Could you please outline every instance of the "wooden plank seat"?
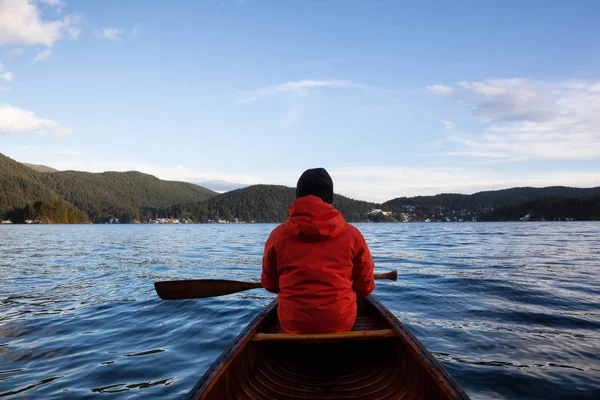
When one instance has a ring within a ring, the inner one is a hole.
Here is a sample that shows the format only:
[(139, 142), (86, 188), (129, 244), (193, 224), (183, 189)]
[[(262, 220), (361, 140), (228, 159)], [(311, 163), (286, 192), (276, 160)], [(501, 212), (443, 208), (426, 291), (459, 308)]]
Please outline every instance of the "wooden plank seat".
[(251, 341), (311, 341), (316, 340), (320, 341), (350, 339), (367, 339), (391, 337), (395, 337), (396, 335), (392, 329), (379, 329), (381, 330), (356, 331), (352, 331), (329, 333), (303, 334), (279, 333), (257, 333), (252, 337)]
[(253, 335), (251, 341), (321, 341), (351, 339), (364, 339), (377, 338), (394, 337), (396, 333), (382, 322), (370, 316), (358, 316), (351, 331), (331, 333), (297, 334), (284, 333), (278, 320), (275, 321), (266, 329)]
[[(374, 318), (370, 316), (358, 316), (353, 327), (351, 331), (353, 332), (370, 331), (374, 331), (389, 328), (389, 325), (386, 324), (378, 319)], [(260, 333), (279, 334), (283, 334), (285, 333), (282, 329), (278, 319), (273, 319), (269, 325), (260, 330)]]

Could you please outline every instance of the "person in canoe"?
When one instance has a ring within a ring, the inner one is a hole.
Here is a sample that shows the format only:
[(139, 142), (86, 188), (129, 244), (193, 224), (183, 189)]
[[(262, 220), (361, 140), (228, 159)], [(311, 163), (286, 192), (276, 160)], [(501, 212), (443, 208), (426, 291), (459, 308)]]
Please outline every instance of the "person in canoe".
[(333, 180), (324, 168), (307, 169), (299, 178), (296, 190), (296, 198), (291, 204), (287, 221), (273, 230), (266, 243), (263, 256), (261, 281), (265, 289), (278, 295), (278, 315), (282, 329), (289, 333), (323, 333), (347, 331), (352, 330), (357, 314), (356, 296), (368, 296), (374, 288), (374, 263), (365, 239), (357, 228), (346, 223), (342, 215), (333, 205)]

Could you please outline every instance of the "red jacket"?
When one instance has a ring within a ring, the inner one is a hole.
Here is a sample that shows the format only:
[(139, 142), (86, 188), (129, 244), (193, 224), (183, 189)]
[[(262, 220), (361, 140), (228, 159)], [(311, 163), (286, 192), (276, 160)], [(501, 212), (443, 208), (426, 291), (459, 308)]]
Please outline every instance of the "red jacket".
[(351, 330), (356, 318), (356, 295), (368, 296), (374, 288), (373, 268), (374, 264), (367, 245), (362, 235), (357, 228), (346, 223), (340, 212), (331, 205), (314, 196), (304, 196), (295, 200), (289, 208), (290, 216), (286, 222), (273, 230), (266, 243), (262, 264), (263, 268), (261, 281), (266, 290), (278, 294), (278, 315), (283, 330), (290, 333), (316, 333), (335, 332)]

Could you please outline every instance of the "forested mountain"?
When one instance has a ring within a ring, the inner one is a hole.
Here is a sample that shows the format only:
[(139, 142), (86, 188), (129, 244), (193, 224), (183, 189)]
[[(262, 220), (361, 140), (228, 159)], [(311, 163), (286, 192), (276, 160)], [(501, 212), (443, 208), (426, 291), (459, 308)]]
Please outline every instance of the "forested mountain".
[[(286, 186), (266, 185), (254, 185), (249, 187), (232, 191), (214, 197), (204, 202), (183, 204), (171, 207), (166, 211), (168, 215), (177, 218), (184, 218), (202, 222), (221, 219), (229, 221), (235, 218), (245, 222), (282, 222), (287, 219), (289, 206), (295, 198), (295, 189)], [(365, 221), (367, 213), (378, 206), (373, 203), (355, 200), (336, 194), (334, 198), (334, 206), (341, 212), (347, 221)]]
[(32, 203), (37, 200), (53, 200), (61, 198), (41, 180), (41, 174), (1, 154), (0, 155), (0, 216), (6, 212), (15, 208), (20, 208)]
[(498, 208), (482, 216), (482, 221), (517, 221), (521, 220), (532, 221), (537, 221), (544, 220), (548, 221), (581, 220), (600, 220), (600, 196), (584, 197), (562, 197), (554, 196), (552, 197), (545, 197), (537, 200), (526, 202), (522, 204)]
[(521, 187), (492, 191), (479, 192), (471, 195), (457, 194), (441, 194), (433, 196), (422, 196), (397, 198), (384, 203), (384, 207), (389, 207), (398, 212), (409, 212), (422, 218), (429, 218), (433, 220), (459, 219), (470, 220), (479, 220), (495, 209), (521, 205), (544, 198), (556, 196), (566, 198), (600, 196), (600, 187), (590, 188), (576, 188), (559, 186), (541, 188), (527, 187)]
[(166, 208), (174, 204), (205, 200), (217, 194), (198, 185), (183, 182), (163, 181), (151, 175), (133, 171), (129, 172), (114, 172), (94, 173), (71, 171), (63, 171), (49, 174), (42, 174), (41, 179), (46, 185), (65, 199), (89, 215), (93, 222), (99, 222), (115, 217), (127, 220), (140, 219), (140, 210), (151, 208)]
[[(103, 222), (114, 217), (130, 220), (139, 216), (141, 210), (149, 208), (164, 208), (180, 203), (203, 201), (217, 194), (200, 186), (189, 183), (164, 181), (153, 176), (137, 172), (116, 172), (94, 173), (70, 171), (40, 173), (1, 154), (0, 155), (0, 217), (6, 217), (7, 213), (14, 210), (20, 210), (21, 214), (26, 206), (33, 207), (36, 201), (67, 201), (67, 208), (73, 206), (87, 214), (93, 222)], [(41, 210), (59, 207), (52, 203), (52, 207), (42, 207)]]
[[(0, 217), (19, 222), (29, 219), (51, 222), (95, 222), (105, 222), (115, 217), (124, 222), (131, 222), (136, 219), (142, 222), (158, 217), (169, 217), (201, 222), (212, 220), (255, 222), (283, 222), (287, 218), (289, 205), (295, 198), (295, 188), (272, 185), (256, 185), (220, 194), (191, 183), (164, 181), (153, 176), (134, 171), (94, 173), (71, 171), (55, 171), (48, 167), (32, 165), (28, 167), (0, 154)], [(583, 220), (598, 219), (600, 187), (586, 189), (557, 186), (542, 188), (525, 187), (475, 193), (471, 195), (453, 194), (396, 198), (381, 205), (335, 195), (334, 206), (341, 211), (347, 221), (451, 221), (518, 220), (526, 216), (531, 220), (579, 219)]]

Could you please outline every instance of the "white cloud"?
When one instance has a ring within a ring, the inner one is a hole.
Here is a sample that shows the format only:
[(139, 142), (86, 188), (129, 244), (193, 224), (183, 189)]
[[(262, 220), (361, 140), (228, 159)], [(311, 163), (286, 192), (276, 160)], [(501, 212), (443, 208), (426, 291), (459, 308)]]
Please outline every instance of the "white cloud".
[(514, 161), (549, 159), (591, 159), (600, 158), (600, 93), (600, 82), (590, 81), (570, 81), (554, 83), (518, 78), (511, 79), (489, 79), (483, 82), (460, 82), (448, 95), (474, 107), (472, 113), (484, 127), (482, 131), (476, 134), (449, 132), (446, 141), (457, 146), (446, 151), (446, 155), (498, 158)]
[(248, 93), (247, 96), (242, 99), (241, 102), (251, 102), (259, 100), (266, 97), (278, 94), (285, 93), (301, 95), (307, 95), (311, 89), (324, 88), (350, 88), (361, 87), (361, 85), (350, 81), (340, 80), (303, 80), (301, 81), (290, 81), (256, 90)]
[(3, 72), (5, 73), (0, 73), (0, 80), (8, 81), (12, 81), (14, 77), (13, 73), (11, 72)]
[(5, 92), (9, 90), (4, 86), (0, 85), (0, 92)]
[(81, 29), (77, 27), (68, 27), (67, 29), (67, 33), (74, 39), (76, 39), (80, 34), (81, 33)]
[(437, 84), (438, 85), (434, 85), (426, 87), (427, 90), (437, 93), (445, 94), (448, 95), (453, 93), (453, 89), (451, 87)]
[(51, 6), (57, 7), (59, 9), (67, 5), (66, 4), (66, 3), (61, 0), (40, 0), (41, 2)]
[(102, 39), (106, 39), (116, 41), (120, 41), (121, 39), (120, 37), (122, 33), (120, 29), (116, 28), (104, 28), (104, 29), (98, 32), (97, 30), (94, 35), (98, 38)]
[(36, 62), (44, 60), (52, 54), (52, 50), (48, 49), (47, 49), (35, 55), (35, 56), (33, 59), (34, 62)]
[(0, 134), (5, 134), (26, 131), (36, 131), (40, 134), (56, 136), (64, 136), (72, 132), (66, 128), (60, 126), (60, 124), (52, 120), (39, 118), (33, 112), (7, 105), (0, 106)]
[(82, 22), (82, 18), (81, 14), (71, 14), (66, 16), (64, 20), (67, 25), (65, 29), (67, 33), (71, 38), (76, 39), (80, 35), (81, 31), (78, 25)]
[(80, 16), (74, 14), (66, 16), (63, 20), (43, 21), (39, 10), (35, 4), (30, 0), (0, 0), (0, 45), (10, 45), (19, 44), (32, 45), (41, 44), (50, 47), (56, 41), (63, 37), (63, 32), (75, 29), (80, 20)]
[(2, 80), (8, 82), (13, 80), (14, 78), (14, 74), (11, 72), (3, 72), (4, 68), (3, 64), (0, 61), (0, 80)]

